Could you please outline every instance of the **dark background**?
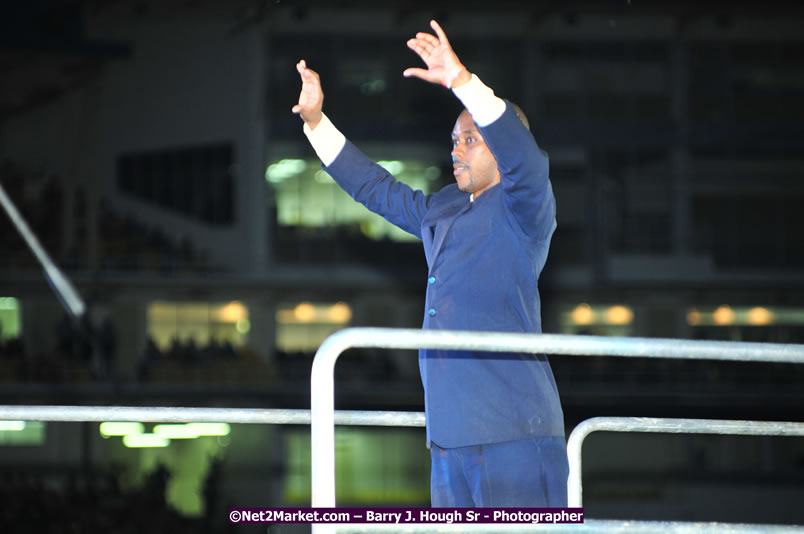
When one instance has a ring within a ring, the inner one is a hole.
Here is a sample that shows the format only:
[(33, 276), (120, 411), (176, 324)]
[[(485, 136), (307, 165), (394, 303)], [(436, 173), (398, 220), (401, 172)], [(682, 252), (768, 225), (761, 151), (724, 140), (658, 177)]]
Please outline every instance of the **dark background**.
[[(274, 311), (281, 303), (346, 301), (354, 311), (351, 326), (418, 327), (426, 268), (419, 244), (372, 240), (351, 227), (332, 225), (311, 229), (278, 221), (276, 193), (263, 177), (267, 165), (285, 158), (315, 158), (291, 109), (299, 94), (295, 62), (302, 57), (322, 75), (326, 112), (347, 136), (375, 157), (429, 159), (442, 170), (438, 185), (450, 183), (447, 136), (461, 107), (449, 93), (400, 75), (417, 60), (403, 43), (433, 17), (441, 22), (463, 62), (500, 95), (523, 105), (538, 143), (551, 154), (551, 178), (558, 202), (558, 226), (541, 283), (545, 332), (804, 344), (804, 209), (804, 33), (804, 8), (797, 2), (557, 1), (437, 2), (128, 0), (4, 2), (0, 20), (0, 181), (58, 265), (63, 268), (96, 313), (82, 323), (66, 321), (35, 259), (6, 217), (0, 217), (0, 296), (15, 297), (23, 310), (19, 336), (2, 338), (0, 404), (120, 404), (308, 408), (310, 352), (292, 355), (275, 345)], [(804, 487), (804, 451), (800, 438), (664, 437), (590, 437), (585, 495), (588, 517), (804, 523), (799, 505)], [(601, 415), (804, 421), (802, 365), (575, 357), (552, 357), (569, 431), (583, 419)], [(242, 300), (252, 309), (250, 343), (224, 364), (229, 376), (199, 365), (191, 350), (144, 373), (147, 303), (159, 300), (181, 302)], [(48, 498), (103, 503), (99, 516), (137, 513), (162, 491), (152, 471), (154, 498), (132, 493), (122, 503), (94, 499), (109, 458), (85, 443), (96, 431), (77, 424), (63, 438), (81, 444), (75, 454), (51, 456), (52, 436), (42, 453), (21, 451), (25, 465), (0, 464), (18, 518)], [(338, 409), (422, 410), (421, 388), (411, 354), (388, 359), (381, 351), (352, 350), (338, 364)], [(635, 318), (625, 331), (602, 324), (571, 326), (567, 315), (578, 303), (629, 304)], [(693, 322), (689, 310), (712, 311), (721, 306), (785, 310), (788, 318), (768, 324)], [(44, 522), (39, 532), (98, 527), (102, 520), (75, 515), (76, 506), (52, 505), (52, 515), (70, 520)], [(281, 506), (285, 452), (272, 452), (262, 505)], [(219, 517), (198, 524), (165, 508), (165, 513), (143, 528), (223, 528)], [(224, 471), (219, 494), (237, 486), (238, 471)], [(82, 481), (70, 495), (68, 477)], [(230, 501), (245, 502), (231, 489)]]

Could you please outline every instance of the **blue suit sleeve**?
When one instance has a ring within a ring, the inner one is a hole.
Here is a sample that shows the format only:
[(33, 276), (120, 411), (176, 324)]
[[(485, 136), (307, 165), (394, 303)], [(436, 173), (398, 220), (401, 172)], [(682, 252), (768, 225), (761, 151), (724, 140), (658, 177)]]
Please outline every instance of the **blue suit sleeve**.
[(383, 168), (372, 161), (347, 140), (345, 146), (330, 166), (322, 166), (342, 188), (355, 200), (362, 204), (371, 211), (380, 215), (393, 224), (417, 237), (421, 238), (421, 224), (429, 203), (429, 197), (422, 192), (414, 190), (407, 185), (397, 180)]
[(502, 116), (492, 123), (480, 129), (486, 143), (496, 158), (501, 175), (501, 180), (508, 217), (530, 240), (541, 241), (550, 238), (556, 226), (555, 216), (556, 210), (555, 200), (549, 178), (549, 161), (546, 153), (540, 149), (530, 132), (519, 119), (510, 102), (506, 101), (506, 108)]

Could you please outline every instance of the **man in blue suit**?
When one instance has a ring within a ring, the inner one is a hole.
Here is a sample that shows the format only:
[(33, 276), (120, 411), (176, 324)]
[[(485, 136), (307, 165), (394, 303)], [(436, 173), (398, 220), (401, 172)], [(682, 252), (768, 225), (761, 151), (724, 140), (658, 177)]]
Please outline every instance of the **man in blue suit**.
[[(549, 179), (547, 156), (531, 137), (524, 114), (515, 105), (499, 98), (460, 62), (441, 27), (431, 20), (435, 34), (419, 33), (406, 44), (424, 61), (426, 68), (408, 68), (402, 74), (449, 88), (465, 106), (452, 131), (454, 184), (428, 196), (401, 183), (355, 148), (322, 112), (323, 96), (319, 76), (302, 60), (296, 65), (303, 84), (298, 103), (292, 109), (304, 120), (304, 131), (331, 176), (353, 198), (401, 228), (422, 239), (429, 269), (423, 328), (438, 329), (541, 333), (538, 279), (544, 265), (555, 226), (555, 202)], [(428, 446), (431, 452), (431, 502), (437, 507), (543, 507), (566, 506), (567, 463), (562, 410), (551, 369), (545, 357), (522, 354), (435, 350), (420, 350), (419, 364), (424, 388)]]

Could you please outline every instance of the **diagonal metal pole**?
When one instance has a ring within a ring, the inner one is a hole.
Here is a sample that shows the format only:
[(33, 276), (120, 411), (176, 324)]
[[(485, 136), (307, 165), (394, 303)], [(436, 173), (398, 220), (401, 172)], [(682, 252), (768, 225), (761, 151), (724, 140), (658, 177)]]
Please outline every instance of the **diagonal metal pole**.
[(12, 222), (42, 266), (46, 277), (60, 301), (70, 314), (77, 318), (84, 314), (86, 307), (82, 299), (69, 280), (54, 263), (24, 219), (0, 183), (0, 202)]

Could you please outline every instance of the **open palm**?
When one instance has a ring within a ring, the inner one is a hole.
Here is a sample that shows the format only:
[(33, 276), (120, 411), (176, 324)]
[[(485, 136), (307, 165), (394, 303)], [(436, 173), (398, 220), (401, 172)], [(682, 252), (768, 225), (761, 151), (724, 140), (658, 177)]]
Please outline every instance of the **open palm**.
[(322, 118), (323, 95), (319, 75), (314, 71), (306, 66), (306, 60), (300, 60), (296, 66), (301, 78), (302, 84), (298, 104), (292, 107), (292, 112), (300, 115), (303, 120), (313, 129)]
[(417, 33), (415, 38), (408, 40), (407, 45), (410, 49), (417, 53), (428, 68), (408, 68), (402, 74), (406, 77), (417, 77), (426, 81), (443, 85), (449, 87), (454, 79), (464, 68), (451, 46), (444, 31), (436, 21), (432, 19), (430, 23), (437, 36), (421, 32)]

